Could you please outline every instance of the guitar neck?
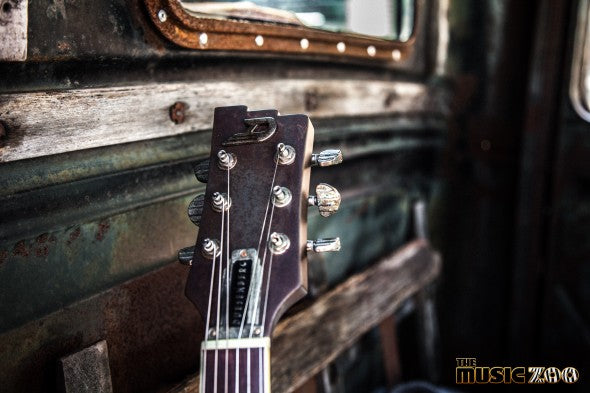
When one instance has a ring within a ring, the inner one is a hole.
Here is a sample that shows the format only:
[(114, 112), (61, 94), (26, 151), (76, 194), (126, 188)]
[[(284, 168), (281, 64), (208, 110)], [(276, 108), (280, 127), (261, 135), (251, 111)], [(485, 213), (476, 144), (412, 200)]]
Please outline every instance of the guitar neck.
[(201, 351), (201, 384), (200, 393), (270, 393), (270, 338), (247, 338), (246, 339), (214, 340), (203, 341)]

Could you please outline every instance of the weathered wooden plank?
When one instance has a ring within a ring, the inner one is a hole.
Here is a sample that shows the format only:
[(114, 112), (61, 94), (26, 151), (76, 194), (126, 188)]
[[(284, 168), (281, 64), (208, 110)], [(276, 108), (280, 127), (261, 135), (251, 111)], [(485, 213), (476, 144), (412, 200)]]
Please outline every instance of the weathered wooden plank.
[[(277, 108), (283, 113), (306, 113), (313, 118), (423, 112), (434, 105), (441, 105), (442, 100), (436, 100), (436, 94), (427, 86), (419, 83), (366, 80), (340, 80), (284, 79), (265, 81), (213, 81), (186, 83), (152, 84), (137, 86), (82, 89), (65, 91), (0, 94), (0, 120), (6, 128), (6, 135), (0, 143), (0, 162), (4, 162), (173, 135), (212, 128), (213, 108), (221, 106), (246, 104), (251, 110), (258, 109)], [(177, 124), (170, 120), (169, 108), (177, 101), (188, 103), (183, 123)]]
[[(325, 367), (343, 351), (349, 347), (363, 334), (394, 312), (399, 305), (437, 277), (441, 267), (440, 256), (423, 240), (416, 240), (382, 260), (374, 266), (361, 273), (354, 276), (319, 299), (308, 308), (280, 322), (275, 330), (271, 350), (273, 393), (293, 392)], [(198, 376), (192, 376), (181, 384), (168, 393), (198, 393)]]

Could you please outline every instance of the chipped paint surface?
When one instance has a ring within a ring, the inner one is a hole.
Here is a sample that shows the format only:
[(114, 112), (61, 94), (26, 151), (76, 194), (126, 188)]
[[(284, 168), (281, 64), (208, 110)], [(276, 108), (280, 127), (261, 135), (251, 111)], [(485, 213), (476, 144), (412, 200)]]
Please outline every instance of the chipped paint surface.
[[(181, 198), (159, 205), (151, 206), (97, 221), (74, 226), (61, 230), (41, 234), (32, 238), (9, 243), (0, 243), (0, 316), (0, 333), (31, 319), (66, 306), (78, 300), (175, 259), (177, 250), (193, 242), (196, 230), (184, 214), (190, 198)], [(162, 245), (159, 239), (166, 239), (171, 232), (177, 235)]]
[(0, 3), (0, 60), (7, 61), (22, 61), (26, 60), (27, 56), (28, 4), (28, 0), (1, 0)]

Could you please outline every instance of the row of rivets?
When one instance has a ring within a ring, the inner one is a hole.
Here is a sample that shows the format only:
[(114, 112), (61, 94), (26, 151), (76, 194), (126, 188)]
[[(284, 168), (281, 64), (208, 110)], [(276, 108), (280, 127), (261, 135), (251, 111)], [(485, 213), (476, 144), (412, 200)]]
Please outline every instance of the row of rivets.
[[(199, 34), (199, 45), (202, 47), (206, 47), (208, 43), (208, 34), (203, 32)], [(168, 18), (167, 14), (165, 10), (161, 9), (157, 14), (158, 18), (162, 23), (166, 22)], [(302, 38), (300, 41), (300, 46), (302, 50), (307, 50), (310, 46), (310, 41), (306, 38)], [(370, 45), (366, 48), (368, 56), (372, 57), (376, 56), (377, 50), (375, 46)], [(345, 42), (339, 42), (336, 44), (336, 48), (339, 53), (346, 53), (346, 46)], [(261, 47), (264, 45), (264, 37), (261, 35), (257, 35), (254, 39), (256, 46)], [(401, 60), (401, 51), (397, 49), (394, 49), (391, 54), (393, 60), (397, 61)]]

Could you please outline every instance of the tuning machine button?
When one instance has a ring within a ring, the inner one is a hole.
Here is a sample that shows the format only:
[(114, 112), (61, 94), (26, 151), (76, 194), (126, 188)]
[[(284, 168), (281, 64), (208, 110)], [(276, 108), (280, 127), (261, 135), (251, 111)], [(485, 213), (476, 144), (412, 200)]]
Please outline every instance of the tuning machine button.
[(186, 265), (191, 267), (194, 253), (194, 246), (189, 246), (191, 247), (186, 247), (179, 250), (178, 255), (178, 260), (181, 264)]
[(336, 237), (337, 238), (331, 238), (312, 240), (307, 240), (307, 251), (322, 252), (329, 252), (340, 251), (341, 247), (340, 238)]
[(188, 207), (188, 215), (190, 219), (195, 225), (199, 226), (201, 219), (204, 205), (204, 201), (205, 197), (204, 194), (200, 194), (193, 199), (190, 203)]
[(322, 167), (335, 165), (340, 164), (343, 160), (343, 158), (341, 150), (333, 149), (329, 149), (323, 151), (318, 154), (312, 154), (311, 159), (311, 166), (318, 166)]
[(198, 181), (203, 183), (207, 183), (208, 179), (209, 171), (209, 163), (210, 165), (209, 158), (205, 160), (201, 161), (194, 166), (194, 172), (196, 177)]
[(310, 206), (317, 206), (320, 214), (324, 217), (328, 217), (336, 212), (340, 206), (341, 198), (340, 194), (336, 188), (328, 184), (324, 183), (321, 183), (316, 186), (316, 194), (314, 197), (313, 195), (308, 197), (308, 202)]

